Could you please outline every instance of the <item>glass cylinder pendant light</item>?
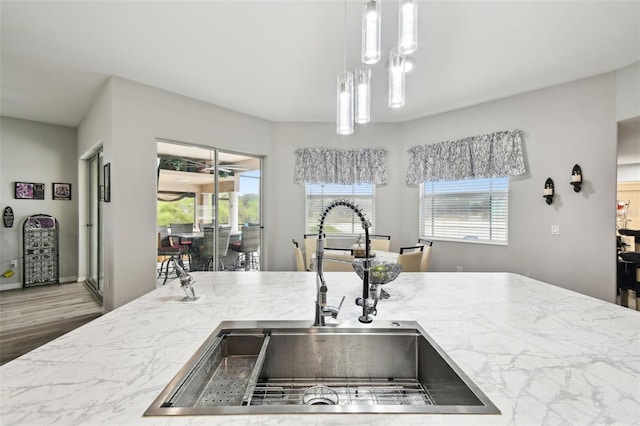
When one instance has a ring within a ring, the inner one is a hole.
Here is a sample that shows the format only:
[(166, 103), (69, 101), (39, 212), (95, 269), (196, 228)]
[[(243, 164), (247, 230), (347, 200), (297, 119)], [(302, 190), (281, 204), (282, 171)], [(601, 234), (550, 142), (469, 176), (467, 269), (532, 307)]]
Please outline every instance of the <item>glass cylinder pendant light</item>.
[(406, 57), (400, 53), (397, 47), (391, 50), (389, 54), (389, 100), (388, 105), (392, 108), (398, 108), (404, 106), (405, 102), (405, 65)]
[(371, 68), (367, 65), (361, 65), (355, 68), (355, 122), (359, 124), (364, 124), (370, 121), (371, 86)]
[(363, 0), (362, 15), (362, 42), (361, 61), (365, 64), (375, 64), (380, 60), (381, 54), (381, 0)]
[(337, 126), (336, 130), (339, 135), (348, 135), (353, 133), (354, 127), (354, 103), (353, 99), (354, 95), (354, 90), (353, 73), (347, 71), (343, 71), (337, 74)]
[(417, 49), (418, 14), (417, 6), (417, 0), (399, 0), (399, 45), (400, 53), (405, 54), (409, 54), (414, 53)]

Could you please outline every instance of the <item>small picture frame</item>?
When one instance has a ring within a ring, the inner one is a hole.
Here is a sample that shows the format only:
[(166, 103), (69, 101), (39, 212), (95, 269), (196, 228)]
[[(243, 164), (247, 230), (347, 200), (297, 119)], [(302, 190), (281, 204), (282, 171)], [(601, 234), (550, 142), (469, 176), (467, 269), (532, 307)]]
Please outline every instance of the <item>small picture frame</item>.
[(55, 183), (55, 181), (52, 185), (52, 200), (71, 200), (72, 195), (71, 190), (71, 183)]
[(43, 183), (16, 182), (15, 182), (15, 191), (14, 193), (15, 199), (27, 199), (44, 200), (45, 184)]
[(110, 187), (111, 189), (110, 180), (111, 180), (110, 163), (106, 163), (103, 168), (104, 178), (104, 202), (110, 202), (111, 200), (111, 192)]

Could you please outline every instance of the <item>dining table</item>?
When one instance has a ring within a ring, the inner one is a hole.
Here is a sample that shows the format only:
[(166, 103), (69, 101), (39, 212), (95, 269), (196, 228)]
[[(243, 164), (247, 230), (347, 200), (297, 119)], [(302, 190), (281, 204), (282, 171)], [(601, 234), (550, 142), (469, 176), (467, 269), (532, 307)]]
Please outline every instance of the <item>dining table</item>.
[[(204, 258), (199, 255), (204, 245), (204, 231), (199, 232), (183, 233), (170, 233), (169, 236), (178, 241), (179, 244), (188, 246), (186, 249), (185, 254), (189, 256), (189, 261), (194, 263), (195, 269), (200, 270), (204, 265)], [(230, 264), (234, 264), (237, 254), (228, 252), (228, 256), (222, 256), (224, 265)], [(241, 240), (241, 231), (232, 231), (230, 235), (230, 242)]]

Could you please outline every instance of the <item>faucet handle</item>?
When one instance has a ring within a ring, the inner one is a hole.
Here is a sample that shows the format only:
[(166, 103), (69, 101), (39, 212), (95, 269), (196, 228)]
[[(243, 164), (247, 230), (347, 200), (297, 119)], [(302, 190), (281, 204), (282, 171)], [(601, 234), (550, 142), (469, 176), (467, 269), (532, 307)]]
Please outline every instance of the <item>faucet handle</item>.
[(337, 319), (337, 317), (340, 311), (345, 299), (345, 296), (343, 296), (342, 300), (337, 308), (333, 306), (325, 306), (323, 309), (323, 314), (324, 316), (328, 316), (330, 315), (333, 319)]

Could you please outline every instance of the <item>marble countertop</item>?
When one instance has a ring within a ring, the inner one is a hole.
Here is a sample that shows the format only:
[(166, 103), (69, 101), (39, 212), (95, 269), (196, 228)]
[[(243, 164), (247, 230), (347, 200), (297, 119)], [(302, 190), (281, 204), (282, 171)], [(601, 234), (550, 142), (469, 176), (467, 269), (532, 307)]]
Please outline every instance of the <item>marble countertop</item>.
[[(193, 274), (200, 299), (193, 303), (179, 303), (184, 295), (176, 280), (25, 355), (0, 367), (0, 423), (4, 425), (149, 425), (250, 424), (297, 425), (305, 423), (358, 424), (459, 425), (640, 424), (640, 313), (522, 276), (504, 273), (405, 273), (385, 287), (393, 297), (378, 304), (378, 319), (416, 320), (501, 411), (502, 415), (398, 415), (360, 414), (170, 417), (141, 417), (144, 411), (222, 320), (308, 320), (313, 323), (315, 292), (315, 274), (306, 272), (263, 272), (255, 273), (205, 272)], [(346, 298), (339, 320), (356, 320), (360, 309), (352, 302), (362, 289), (355, 273), (327, 273), (329, 304), (337, 304), (344, 294)]]

